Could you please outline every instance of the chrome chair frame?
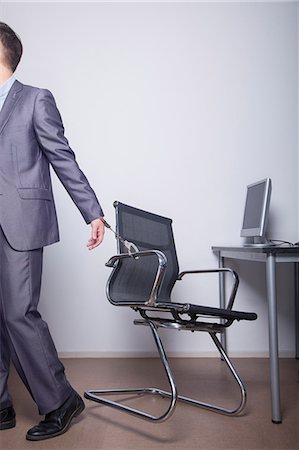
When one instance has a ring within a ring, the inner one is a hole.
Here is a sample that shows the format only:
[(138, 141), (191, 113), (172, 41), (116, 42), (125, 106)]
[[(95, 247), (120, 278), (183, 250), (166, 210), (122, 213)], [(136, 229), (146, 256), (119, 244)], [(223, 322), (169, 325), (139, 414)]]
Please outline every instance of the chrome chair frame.
[[(118, 262), (127, 258), (137, 259), (155, 255), (158, 261), (157, 271), (148, 302), (138, 303), (123, 302), (119, 304), (114, 302), (109, 293), (109, 284), (113, 274), (111, 274), (107, 283), (107, 296), (110, 302), (119, 306), (128, 306), (139, 312), (143, 318), (134, 320), (134, 325), (145, 325), (151, 329), (159, 355), (169, 383), (170, 390), (166, 391), (156, 387), (150, 387), (123, 389), (87, 390), (83, 396), (88, 399), (123, 411), (140, 418), (154, 422), (162, 422), (169, 418), (173, 413), (178, 400), (192, 405), (230, 416), (240, 415), (246, 404), (246, 390), (232, 363), (217, 337), (215, 333), (222, 333), (226, 327), (230, 325), (234, 319), (227, 318), (219, 323), (206, 323), (182, 319), (181, 315), (188, 311), (188, 304), (167, 303), (157, 302), (157, 296), (167, 264), (166, 256), (159, 250), (139, 251), (131, 254), (125, 253), (113, 256), (105, 265), (116, 269)], [(174, 377), (161, 340), (158, 331), (159, 327), (163, 328), (196, 331), (204, 331), (208, 332), (237, 384), (240, 390), (240, 400), (237, 406), (231, 409), (206, 403), (195, 399), (179, 395)], [(103, 397), (117, 394), (134, 394), (138, 395), (149, 394), (156, 395), (170, 399), (167, 409), (161, 414), (156, 416), (128, 406), (120, 402), (113, 401)], [(186, 274), (229, 273), (233, 276), (233, 283), (228, 304), (227, 310), (231, 309), (237, 292), (239, 281), (237, 273), (229, 268), (221, 268), (217, 269), (185, 271), (180, 273), (177, 279), (181, 280)], [(151, 311), (167, 312), (172, 314), (174, 318), (149, 317), (147, 313)]]

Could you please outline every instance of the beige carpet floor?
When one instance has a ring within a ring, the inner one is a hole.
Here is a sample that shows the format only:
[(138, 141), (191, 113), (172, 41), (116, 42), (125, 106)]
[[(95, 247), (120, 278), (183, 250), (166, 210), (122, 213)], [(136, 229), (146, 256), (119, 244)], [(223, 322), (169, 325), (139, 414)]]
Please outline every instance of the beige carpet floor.
[[(42, 442), (30, 442), (25, 440), (26, 431), (40, 420), (35, 405), (13, 370), (10, 379), (10, 387), (17, 415), (17, 428), (0, 432), (0, 450), (21, 450), (25, 449), (44, 450), (137, 450), (238, 449), (293, 449), (299, 450), (299, 385), (298, 378), (299, 362), (294, 359), (281, 359), (280, 364), (283, 423), (278, 425), (271, 422), (271, 412), (269, 378), (269, 359), (241, 358), (233, 361), (247, 388), (248, 400), (244, 413), (238, 417), (228, 417), (181, 403), (178, 403), (173, 416), (164, 423), (150, 423), (101, 405), (85, 400), (86, 408), (83, 414), (73, 422), (68, 432), (61, 436)], [(96, 388), (101, 389), (117, 387), (166, 386), (165, 377), (158, 360), (153, 358), (140, 359), (101, 359), (64, 359), (68, 379), (81, 395), (87, 389)], [(180, 394), (197, 397), (204, 401), (215, 402), (228, 406), (238, 401), (238, 389), (231, 380), (223, 362), (214, 358), (172, 358), (170, 362), (176, 378)], [(167, 400), (145, 396), (129, 402), (135, 407), (146, 408), (152, 413), (161, 412)]]

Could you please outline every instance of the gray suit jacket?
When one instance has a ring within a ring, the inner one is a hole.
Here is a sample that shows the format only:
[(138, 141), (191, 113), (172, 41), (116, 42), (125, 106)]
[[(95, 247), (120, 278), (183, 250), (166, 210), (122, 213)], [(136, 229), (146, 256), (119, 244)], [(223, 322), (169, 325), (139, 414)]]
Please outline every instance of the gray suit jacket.
[(17, 250), (24, 251), (42, 247), (59, 241), (59, 233), (51, 183), (49, 162), (88, 224), (97, 217), (103, 216), (103, 212), (94, 192), (77, 164), (75, 157), (64, 135), (64, 130), (61, 118), (52, 94), (47, 90), (26, 86), (15, 80), (0, 113), (0, 224), (10, 245)]

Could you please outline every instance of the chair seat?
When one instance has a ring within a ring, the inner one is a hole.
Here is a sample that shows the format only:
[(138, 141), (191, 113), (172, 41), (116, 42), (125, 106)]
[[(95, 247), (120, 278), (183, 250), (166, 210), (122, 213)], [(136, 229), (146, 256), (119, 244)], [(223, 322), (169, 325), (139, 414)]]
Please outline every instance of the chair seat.
[(237, 311), (211, 307), (189, 304), (188, 314), (195, 315), (206, 315), (219, 317), (230, 320), (248, 320), (252, 321), (257, 319), (257, 314), (250, 312)]
[(193, 304), (186, 303), (158, 302), (158, 308), (154, 309), (164, 309), (170, 311), (175, 311), (180, 314), (187, 314), (191, 316), (211, 316), (226, 319), (231, 321), (236, 320), (248, 320), (252, 321), (257, 319), (257, 313), (238, 311), (232, 310), (215, 307), (211, 307)]

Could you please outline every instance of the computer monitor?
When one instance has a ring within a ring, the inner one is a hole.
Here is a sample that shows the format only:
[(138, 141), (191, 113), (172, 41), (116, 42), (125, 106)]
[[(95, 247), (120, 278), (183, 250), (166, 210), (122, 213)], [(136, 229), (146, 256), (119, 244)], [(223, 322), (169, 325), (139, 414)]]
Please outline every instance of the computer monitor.
[(242, 226), (241, 231), (241, 237), (249, 238), (243, 245), (270, 245), (266, 238), (266, 229), (268, 218), (271, 193), (271, 178), (267, 178), (251, 184), (247, 186), (247, 192)]

